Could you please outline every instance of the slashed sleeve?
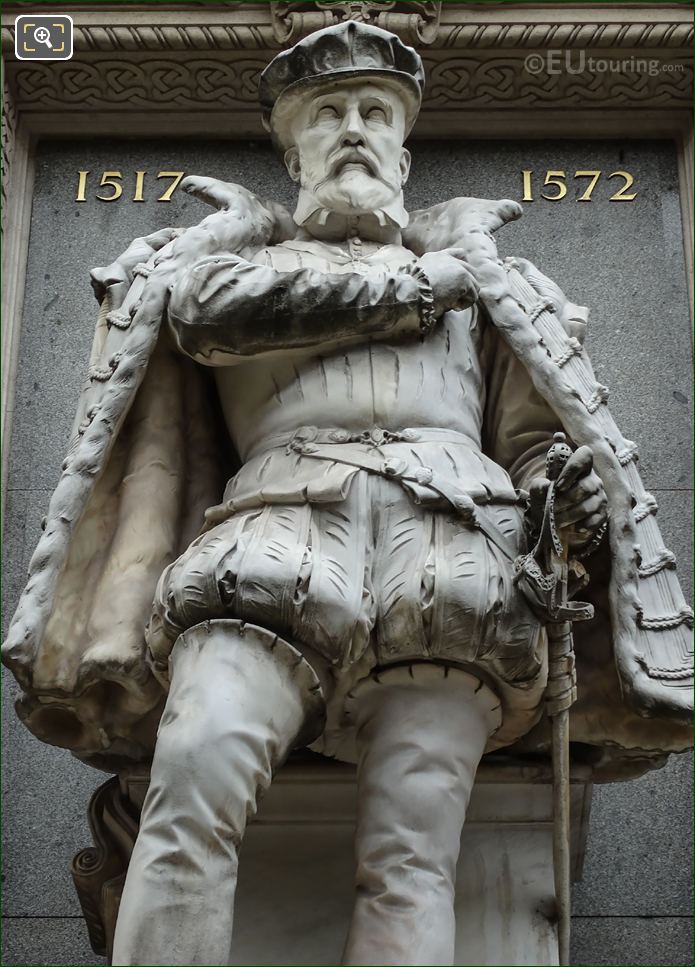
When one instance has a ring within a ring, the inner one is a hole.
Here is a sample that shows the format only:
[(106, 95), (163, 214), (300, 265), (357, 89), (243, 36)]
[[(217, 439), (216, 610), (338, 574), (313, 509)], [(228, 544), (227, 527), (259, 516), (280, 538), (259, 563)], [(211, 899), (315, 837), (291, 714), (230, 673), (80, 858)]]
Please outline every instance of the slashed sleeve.
[(228, 365), (259, 354), (307, 347), (348, 343), (359, 338), (421, 333), (426, 323), (422, 280), (406, 270), (382, 274), (329, 274), (306, 267), (284, 273), (228, 253), (201, 259), (188, 268), (172, 287), (168, 311), (169, 328), (179, 349), (199, 362), (209, 365)]

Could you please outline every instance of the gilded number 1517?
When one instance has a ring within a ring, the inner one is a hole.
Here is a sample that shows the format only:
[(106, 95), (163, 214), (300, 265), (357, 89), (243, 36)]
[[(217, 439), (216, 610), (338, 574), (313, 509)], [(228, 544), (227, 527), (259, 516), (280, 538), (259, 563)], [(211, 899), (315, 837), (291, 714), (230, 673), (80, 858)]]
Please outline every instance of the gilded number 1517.
[[(541, 192), (540, 198), (550, 201), (559, 201), (567, 195), (566, 172), (562, 170), (546, 170), (543, 182), (543, 187), (548, 189), (548, 192)], [(576, 200), (580, 202), (591, 202), (594, 189), (602, 174), (601, 170), (576, 170), (572, 177), (576, 179), (588, 179), (586, 186)], [(633, 176), (627, 171), (619, 170), (605, 176), (609, 179), (619, 177), (623, 178), (624, 184), (608, 199), (612, 201), (631, 201), (635, 199), (637, 192), (628, 193), (634, 182)], [(534, 201), (533, 183), (533, 170), (522, 170), (523, 184), (523, 201), (528, 202)]]
[[(123, 196), (122, 172), (117, 170), (102, 171), (98, 187), (105, 190), (102, 194), (98, 192), (94, 195), (99, 201), (110, 202), (116, 201)], [(181, 171), (162, 171), (156, 174), (156, 179), (171, 178), (171, 182), (156, 200), (160, 202), (169, 202), (185, 173)], [(135, 202), (144, 202), (145, 177), (148, 171), (140, 170), (135, 172), (134, 188), (131, 200)], [(78, 184), (75, 201), (80, 202), (86, 202), (87, 181), (90, 174), (89, 170), (80, 170), (78, 174)]]

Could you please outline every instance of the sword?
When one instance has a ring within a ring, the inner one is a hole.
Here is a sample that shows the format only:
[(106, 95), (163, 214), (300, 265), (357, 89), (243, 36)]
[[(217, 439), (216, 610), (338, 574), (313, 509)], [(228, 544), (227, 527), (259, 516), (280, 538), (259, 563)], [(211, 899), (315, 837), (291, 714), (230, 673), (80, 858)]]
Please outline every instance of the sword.
[[(549, 668), (546, 696), (546, 710), (552, 724), (553, 806), (553, 854), (554, 878), (558, 920), (559, 964), (569, 965), (571, 897), (570, 874), (570, 794), (569, 710), (576, 697), (576, 681), (572, 624), (571, 620), (550, 620), (546, 626), (548, 642)], [(549, 610), (559, 616), (561, 608), (567, 605), (568, 551), (566, 543), (560, 541), (557, 533), (549, 533), (545, 542), (549, 572), (556, 577), (555, 592), (557, 605)], [(558, 433), (546, 456), (546, 476), (550, 481), (546, 503), (549, 512), (545, 515), (550, 530), (554, 531), (554, 506), (555, 484), (572, 451), (565, 441), (564, 434)]]
[(556, 528), (555, 517), (556, 484), (572, 452), (564, 433), (556, 433), (546, 457), (546, 476), (549, 482), (544, 501), (543, 514), (535, 545), (529, 553), (520, 556), (514, 561), (515, 582), (545, 627), (548, 641), (548, 679), (545, 696), (545, 710), (551, 722), (552, 736), (553, 800), (553, 857), (560, 965), (569, 965), (570, 923), (570, 796), (569, 710), (576, 698), (576, 677), (572, 622), (593, 617), (593, 606), (585, 602), (570, 600), (571, 591), (568, 586), (571, 570), (575, 572), (572, 576), (581, 579), (584, 570), (569, 561), (567, 543), (562, 540)]

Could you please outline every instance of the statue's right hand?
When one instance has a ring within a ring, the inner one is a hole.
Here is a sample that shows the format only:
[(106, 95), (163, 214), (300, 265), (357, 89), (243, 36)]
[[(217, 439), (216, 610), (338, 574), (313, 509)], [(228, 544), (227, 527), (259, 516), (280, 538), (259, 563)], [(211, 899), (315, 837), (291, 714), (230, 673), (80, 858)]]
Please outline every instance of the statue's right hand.
[(429, 252), (420, 257), (418, 263), (425, 273), (432, 288), (435, 306), (435, 311), (438, 316), (449, 310), (460, 310), (470, 307), (479, 297), (479, 286), (471, 266), (466, 262), (463, 250), (455, 248), (444, 249), (444, 250)]

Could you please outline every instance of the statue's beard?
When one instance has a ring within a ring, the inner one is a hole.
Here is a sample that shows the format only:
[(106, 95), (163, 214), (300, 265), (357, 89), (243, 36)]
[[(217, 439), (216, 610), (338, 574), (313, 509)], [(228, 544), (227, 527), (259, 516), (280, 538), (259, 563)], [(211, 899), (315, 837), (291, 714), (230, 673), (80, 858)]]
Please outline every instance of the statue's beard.
[(297, 225), (309, 228), (326, 223), (330, 215), (345, 219), (358, 216), (362, 222), (367, 217), (373, 217), (382, 228), (389, 223), (395, 228), (402, 229), (408, 224), (408, 215), (404, 207), (402, 190), (400, 181), (396, 184), (380, 177), (374, 177), (358, 169), (351, 169), (317, 182), (314, 178), (302, 178), (299, 196), (294, 218)]

